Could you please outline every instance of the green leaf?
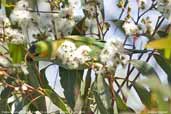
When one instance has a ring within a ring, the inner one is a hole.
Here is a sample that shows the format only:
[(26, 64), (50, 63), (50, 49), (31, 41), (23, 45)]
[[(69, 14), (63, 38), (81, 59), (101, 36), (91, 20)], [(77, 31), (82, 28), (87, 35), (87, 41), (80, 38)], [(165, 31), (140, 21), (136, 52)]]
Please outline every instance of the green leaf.
[(146, 107), (150, 109), (151, 107), (151, 94), (148, 90), (147, 92), (147, 89), (142, 86), (138, 85), (140, 84), (135, 84), (134, 87), (140, 98), (142, 102)]
[(170, 85), (171, 83), (171, 62), (169, 65), (169, 62), (161, 56), (156, 54), (154, 54), (154, 58), (155, 58), (157, 62), (163, 70), (164, 70), (168, 77), (168, 81)]
[(104, 113), (107, 114), (113, 114), (112, 99), (111, 101), (112, 97), (112, 96), (110, 92), (109, 87), (105, 81), (103, 76), (100, 74), (99, 74), (96, 79), (95, 83), (94, 84), (93, 93), (94, 93), (97, 104), (97, 106), (101, 113), (104, 114)]
[(118, 111), (118, 113), (129, 113), (127, 112), (133, 113), (134, 112), (133, 109), (129, 108), (121, 98), (116, 92), (115, 94), (115, 98)]
[(84, 81), (82, 81), (81, 86), (81, 96), (86, 97), (88, 95), (88, 91), (91, 85), (91, 69), (88, 69), (86, 77), (86, 80)]
[(106, 109), (101, 99), (99, 94), (95, 91), (94, 90), (94, 94), (97, 105), (98, 109), (100, 112), (100, 114), (109, 114)]
[(12, 94), (12, 89), (7, 87), (8, 88), (4, 88), (1, 93), (0, 96), (0, 113), (2, 114), (6, 112), (10, 112), (10, 108), (8, 103), (7, 102), (8, 98), (12, 95), (11, 92)]
[(69, 112), (66, 105), (65, 104), (65, 103), (55, 91), (49, 86), (48, 81), (45, 75), (46, 68), (44, 69), (43, 69), (40, 71), (41, 75), (41, 79), (43, 84), (41, 86), (45, 91), (46, 96), (48, 96), (54, 104), (58, 107), (64, 112), (69, 114)]
[(0, 113), (2, 114), (8, 112), (6, 113), (10, 112), (10, 108), (8, 102), (7, 104), (7, 99), (0, 99)]
[(164, 53), (165, 57), (165, 58), (169, 59), (171, 56), (171, 48), (169, 49), (164, 49), (165, 51), (165, 55)]
[(169, 85), (163, 84), (159, 82), (161, 81), (157, 78), (155, 77), (151, 77), (147, 80), (141, 80), (137, 82), (141, 85), (144, 85), (148, 86), (151, 92), (152, 98), (151, 96), (152, 100), (152, 106), (155, 102), (155, 107), (153, 107), (151, 108), (156, 108), (156, 104), (158, 109), (160, 111), (168, 112), (169, 110), (169, 102), (166, 102), (168, 101), (164, 99), (167, 98), (171, 98), (171, 89)]
[(160, 31), (157, 32), (160, 37), (167, 37), (168, 35), (168, 33), (163, 31), (158, 30)]
[(68, 104), (73, 110), (74, 108), (76, 99), (77, 99), (80, 93), (80, 88), (81, 82), (83, 75), (84, 70), (67, 70), (61, 67), (59, 68), (59, 72), (61, 79), (60, 81), (62, 86), (64, 90), (64, 94), (66, 98)]
[(143, 74), (142, 75), (150, 77), (154, 77), (152, 76), (158, 77), (157, 73), (155, 71), (151, 65), (146, 62), (145, 62), (141, 60), (130, 60), (129, 62), (139, 71)]
[(86, 17), (85, 17), (75, 25), (72, 32), (72, 35), (84, 35), (86, 32), (88, 28), (86, 27), (85, 23)]
[(87, 100), (88, 96), (89, 89), (91, 85), (91, 69), (88, 69), (86, 76), (86, 80), (84, 82), (84, 79), (81, 83), (80, 95), (79, 96), (76, 101), (76, 103), (74, 109), (75, 112), (80, 112), (82, 108), (82, 111), (86, 113), (87, 112), (90, 110), (89, 104), (87, 104), (88, 98)]
[(125, 31), (122, 26), (123, 26), (124, 22), (123, 20), (113, 20), (112, 22), (123, 32), (125, 33)]
[(12, 62), (15, 64), (19, 64), (24, 61), (24, 58), (26, 53), (25, 49), (25, 45), (23, 44), (17, 44), (9, 43), (8, 46), (11, 59), (12, 57)]
[[(38, 67), (36, 63), (33, 62), (33, 63), (28, 64), (28, 69), (29, 73), (27, 81), (29, 85), (30, 85), (35, 88), (40, 88), (42, 83), (40, 75), (37, 67)], [(30, 101), (40, 96), (41, 96), (43, 97), (38, 98), (40, 99), (39, 100), (35, 100), (37, 101), (33, 102), (34, 108), (35, 106), (37, 110), (46, 112), (47, 111), (46, 107), (45, 96), (43, 96), (41, 94), (35, 91), (32, 93), (32, 97), (29, 98), (29, 96), (27, 100), (31, 100)], [(40, 105), (41, 104), (43, 105)]]
[(146, 46), (146, 48), (160, 49), (164, 49), (165, 51), (165, 56), (168, 60), (171, 56), (171, 41), (170, 34), (167, 38), (163, 38), (159, 39), (149, 42)]
[(15, 102), (14, 105), (15, 103), (15, 108), (14, 113), (17, 114), (19, 113), (17, 112), (20, 112), (23, 108), (25, 104), (24, 101), (24, 99), (20, 98), (16, 98)]
[(63, 0), (66, 5), (70, 4), (69, 3), (69, 1), (67, 0)]
[(70, 114), (64, 102), (56, 92), (52, 89), (45, 89), (45, 93), (47, 97), (48, 96), (54, 104), (58, 107), (65, 113)]
[(29, 66), (28, 67), (29, 75), (27, 81), (28, 79), (28, 84), (29, 84), (34, 87), (40, 87), (40, 83), (38, 77), (39, 79), (39, 75), (37, 70), (39, 69), (36, 69), (36, 65), (38, 64), (34, 63), (31, 63), (27, 65)]

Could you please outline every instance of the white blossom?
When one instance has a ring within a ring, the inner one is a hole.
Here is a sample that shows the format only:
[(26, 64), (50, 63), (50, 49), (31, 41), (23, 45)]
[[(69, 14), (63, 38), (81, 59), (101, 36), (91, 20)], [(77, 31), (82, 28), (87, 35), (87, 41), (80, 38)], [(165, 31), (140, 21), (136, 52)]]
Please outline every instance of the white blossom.
[(17, 44), (26, 42), (24, 40), (24, 36), (19, 30), (10, 28), (6, 28), (5, 30), (5, 34), (6, 34), (8, 38), (10, 38), (12, 43), (16, 43)]
[(74, 43), (73, 43), (70, 41), (66, 41), (58, 48), (57, 53), (57, 58), (58, 56), (62, 63), (63, 64), (72, 69), (80, 67), (78, 66), (81, 65), (85, 64), (87, 61), (91, 60), (91, 57), (89, 56), (89, 52), (91, 52), (91, 48), (89, 46), (83, 45), (77, 48)]
[(126, 34), (129, 35), (137, 34), (138, 32), (138, 26), (132, 22), (131, 22), (125, 21), (127, 22), (124, 22), (123, 26), (122, 26), (125, 31)]
[(58, 37), (69, 35), (70, 35), (75, 24), (75, 21), (73, 20), (68, 19), (64, 18), (56, 18), (55, 21), (56, 30), (57, 36)]
[(74, 60), (78, 61), (80, 64), (83, 64), (87, 61), (91, 60), (91, 56), (90, 58), (89, 53), (91, 50), (92, 49), (88, 46), (85, 45), (81, 46), (78, 48), (77, 49), (74, 53), (74, 54), (73, 58), (74, 56)]
[(20, 88), (18, 87), (13, 88), (16, 90), (14, 91), (19, 91)]
[(14, 9), (10, 15), (11, 21), (14, 23), (18, 23), (20, 25), (24, 24), (28, 24), (28, 20), (29, 22), (32, 18), (32, 14), (28, 11), (29, 7), (29, 4), (27, 0), (22, 0), (18, 1)]
[(61, 44), (57, 51), (57, 58), (58, 56), (60, 60), (61, 58), (62, 63), (71, 67), (77, 67), (78, 65), (79, 64), (75, 62), (73, 56), (74, 52), (76, 49), (76, 47), (74, 43), (70, 41), (65, 41), (65, 42)]
[(28, 21), (32, 19), (32, 16), (30, 12), (25, 10), (18, 10), (14, 9), (10, 16), (11, 19), (13, 23), (18, 23), (19, 25), (28, 23)]
[(149, 17), (145, 18), (144, 18), (141, 20), (142, 24), (139, 24), (139, 30), (140, 28), (139, 32), (142, 34), (145, 33), (152, 34), (154, 30), (155, 27), (152, 25), (152, 22)]
[(20, 10), (25, 10), (29, 8), (29, 4), (28, 0), (21, 0), (19, 1), (18, 1), (15, 7), (15, 9)]
[(113, 40), (108, 41), (105, 45), (104, 49), (101, 52), (100, 57), (100, 61), (104, 66), (105, 72), (115, 73), (115, 71), (116, 69), (119, 64), (124, 64), (125, 60), (124, 62), (125, 57), (124, 50), (122, 43), (113, 39)]
[[(63, 9), (59, 10), (59, 13), (54, 13), (52, 15), (53, 18), (51, 19), (54, 21), (55, 27), (55, 31), (54, 31), (57, 37), (66, 36), (66, 35), (70, 35), (75, 24), (75, 20), (73, 18), (73, 9), (69, 7), (70, 8), (61, 8)], [(57, 10), (53, 11), (55, 12)]]
[(171, 13), (171, 0), (158, 0), (157, 6), (157, 10), (165, 17), (168, 19), (170, 17)]
[(5, 27), (9, 27), (11, 24), (9, 18), (8, 20), (8, 16), (7, 18), (6, 16), (2, 14), (1, 16), (0, 14), (0, 28)]
[(65, 8), (61, 9), (61, 10), (59, 14), (60, 17), (65, 18), (73, 18), (73, 8), (69, 7), (70, 8)]
[(71, 53), (75, 51), (76, 49), (76, 47), (74, 43), (70, 41), (67, 40), (63, 42), (58, 49), (57, 52), (61, 54), (59, 55), (63, 55), (67, 53)]
[(21, 88), (23, 91), (27, 91), (28, 89), (27, 85), (25, 84), (24, 83), (21, 87)]

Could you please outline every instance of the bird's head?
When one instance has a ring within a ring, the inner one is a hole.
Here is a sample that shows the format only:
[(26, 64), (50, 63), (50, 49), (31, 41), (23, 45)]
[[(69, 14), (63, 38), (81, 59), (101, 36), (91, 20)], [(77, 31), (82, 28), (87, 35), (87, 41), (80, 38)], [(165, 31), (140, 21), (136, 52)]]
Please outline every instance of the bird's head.
[(29, 49), (26, 56), (26, 61), (29, 62), (33, 61), (34, 60), (39, 58), (42, 59), (48, 58), (50, 56), (51, 46), (49, 46), (49, 42), (45, 41), (39, 41), (33, 44), (32, 45)]

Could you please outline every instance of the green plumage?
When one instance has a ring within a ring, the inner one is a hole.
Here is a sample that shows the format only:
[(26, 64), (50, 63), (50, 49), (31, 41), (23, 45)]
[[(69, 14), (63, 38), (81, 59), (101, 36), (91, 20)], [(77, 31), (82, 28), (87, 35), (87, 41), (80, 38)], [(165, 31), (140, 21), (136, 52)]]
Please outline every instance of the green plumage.
[(65, 41), (69, 41), (75, 44), (75, 45), (78, 49), (79, 47), (85, 45), (83, 46), (87, 46), (92, 50), (90, 51), (92, 52), (88, 53), (90, 57), (94, 59), (94, 60), (98, 60), (99, 59), (99, 55), (101, 51), (104, 47), (105, 42), (100, 40), (98, 40), (94, 38), (79, 36), (66, 36), (68, 37), (61, 38), (57, 40), (51, 40), (43, 41), (39, 41), (34, 43), (29, 50), (29, 51), (34, 57), (34, 61), (41, 61), (39, 60), (47, 61), (51, 61), (56, 62), (56, 63), (65, 67), (66, 66), (61, 63), (61, 60), (59, 60), (56, 57), (58, 53), (56, 53), (58, 49)]

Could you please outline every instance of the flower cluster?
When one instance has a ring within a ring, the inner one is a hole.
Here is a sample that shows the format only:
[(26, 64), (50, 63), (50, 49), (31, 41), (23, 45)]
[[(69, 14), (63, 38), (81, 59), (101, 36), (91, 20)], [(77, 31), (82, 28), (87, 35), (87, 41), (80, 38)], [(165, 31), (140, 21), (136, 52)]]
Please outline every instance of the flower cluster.
[(73, 9), (72, 7), (65, 7), (63, 8), (59, 9), (61, 10), (53, 10), (54, 12), (57, 11), (60, 13), (56, 13), (52, 14), (53, 19), (51, 20), (53, 20), (55, 24), (56, 29), (55, 33), (56, 31), (56, 36), (59, 37), (63, 36), (70, 35), (72, 31), (72, 29), (76, 23), (75, 24)]
[(147, 17), (141, 19), (141, 23), (137, 24), (137, 26), (134, 22), (126, 21), (125, 21), (122, 27), (124, 30), (126, 35), (131, 36), (132, 35), (143, 34), (147, 34), (151, 35), (152, 34), (154, 30), (154, 26), (152, 26), (152, 22), (150, 18), (150, 17), (147, 16)]
[(139, 32), (139, 28), (138, 27), (135, 23), (127, 21), (125, 21), (122, 27), (123, 27), (124, 31), (125, 31), (126, 35), (134, 35), (138, 33)]
[(18, 1), (15, 7), (10, 16), (11, 19), (13, 23), (18, 23), (20, 25), (24, 24), (30, 20), (32, 19), (32, 15), (31, 14), (28, 10), (29, 8), (29, 4), (27, 0), (21, 0), (19, 1)]
[(17, 29), (13, 29), (9, 27), (5, 28), (4, 29), (0, 28), (0, 35), (1, 35), (6, 39), (4, 40), (9, 41), (16, 44), (22, 43), (26, 42), (24, 40), (24, 35)]
[(124, 49), (122, 43), (118, 42), (120, 41), (113, 40), (109, 40), (111, 41), (108, 41), (105, 45), (104, 49), (101, 52), (100, 57), (100, 61), (103, 66), (100, 70), (101, 70), (101, 72), (105, 73), (109, 73), (114, 74), (118, 65), (120, 64), (125, 65), (126, 61), (126, 55), (124, 53)]
[(83, 45), (77, 48), (73, 42), (69, 41), (65, 41), (65, 42), (61, 44), (57, 51), (57, 56), (62, 62), (62, 64), (66, 65), (68, 68), (73, 69), (80, 67), (78, 66), (80, 65), (84, 65), (87, 61), (91, 60), (91, 58), (88, 54), (91, 50), (91, 48), (85, 45)]
[(169, 18), (171, 14), (171, 1), (169, 0), (157, 0), (157, 9), (160, 13), (161, 11), (161, 13), (164, 17)]

